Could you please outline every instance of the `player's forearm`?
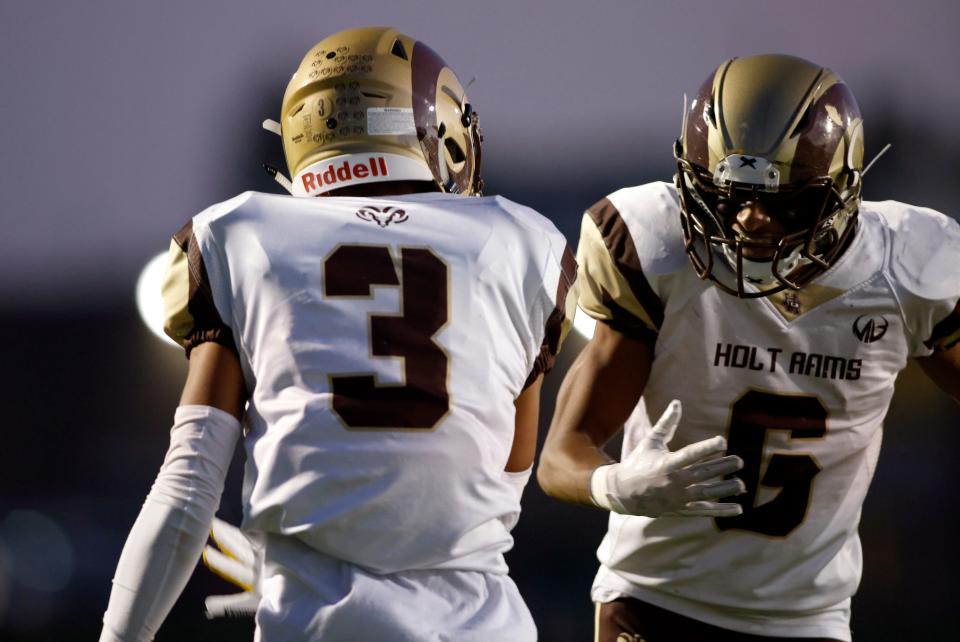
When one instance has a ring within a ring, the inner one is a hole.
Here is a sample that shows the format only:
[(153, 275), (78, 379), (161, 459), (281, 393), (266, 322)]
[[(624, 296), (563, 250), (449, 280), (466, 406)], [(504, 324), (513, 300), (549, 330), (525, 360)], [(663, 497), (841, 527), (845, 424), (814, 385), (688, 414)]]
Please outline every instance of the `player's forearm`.
[(208, 406), (181, 406), (177, 411), (171, 434), (171, 444), (162, 467), (124, 546), (116, 572), (100, 640), (104, 642), (122, 642), (151, 640), (185, 585), (199, 557), (222, 492), (227, 471), (240, 431), (239, 421), (225, 412)]
[(573, 432), (553, 440), (549, 447), (545, 446), (537, 471), (537, 481), (546, 494), (563, 501), (590, 506), (595, 506), (590, 494), (590, 478), (593, 471), (598, 467), (613, 461), (583, 433)]
[(138, 642), (151, 640), (186, 584), (200, 556), (212, 516), (212, 511), (207, 511), (202, 515), (193, 515), (184, 507), (166, 504), (155, 492), (148, 497), (129, 535), (118, 564), (100, 638), (100, 642)]
[(610, 390), (588, 354), (582, 354), (568, 372), (559, 392), (553, 420), (542, 453), (537, 473), (538, 482), (546, 494), (564, 501), (594, 506), (589, 490), (591, 473), (599, 466), (610, 463), (611, 459), (601, 448), (622, 424), (622, 418), (615, 414), (611, 415), (608, 397)]

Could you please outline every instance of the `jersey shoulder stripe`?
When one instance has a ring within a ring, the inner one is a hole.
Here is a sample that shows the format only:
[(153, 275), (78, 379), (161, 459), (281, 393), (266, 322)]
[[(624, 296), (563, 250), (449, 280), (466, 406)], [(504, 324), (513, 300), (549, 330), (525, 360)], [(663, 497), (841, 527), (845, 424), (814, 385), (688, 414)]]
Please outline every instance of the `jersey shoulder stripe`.
[(607, 251), (621, 275), (625, 278), (634, 296), (640, 303), (655, 327), (659, 328), (663, 321), (663, 307), (659, 298), (653, 290), (645, 276), (633, 237), (619, 210), (607, 197), (588, 209), (587, 213), (600, 233)]
[(580, 289), (580, 306), (584, 311), (629, 336), (647, 342), (654, 341), (663, 322), (665, 302), (658, 288), (658, 280), (686, 266), (675, 197), (665, 183), (653, 183), (646, 185), (622, 189), (601, 200), (589, 209), (583, 218), (578, 256), (583, 274)]
[(576, 309), (577, 299), (577, 262), (569, 246), (565, 245), (560, 263), (560, 270), (557, 282), (554, 308), (547, 319), (543, 340), (532, 370), (523, 387), (528, 387), (537, 377), (550, 371), (554, 365), (563, 343), (571, 328)]
[(936, 352), (946, 350), (960, 342), (960, 304), (958, 304), (949, 315), (934, 326), (930, 336), (924, 343), (926, 347)]
[(193, 348), (202, 343), (212, 341), (237, 351), (231, 330), (223, 321), (214, 303), (211, 286), (201, 251), (193, 230), (193, 219), (175, 234), (170, 244), (168, 266), (162, 288), (165, 315), (164, 332), (185, 349), (188, 359)]

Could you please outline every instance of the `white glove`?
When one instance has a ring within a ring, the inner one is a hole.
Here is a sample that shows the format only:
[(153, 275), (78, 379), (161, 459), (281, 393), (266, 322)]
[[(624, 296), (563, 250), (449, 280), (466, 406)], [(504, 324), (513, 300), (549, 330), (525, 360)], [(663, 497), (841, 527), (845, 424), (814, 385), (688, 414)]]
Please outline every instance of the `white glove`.
[(262, 549), (256, 546), (236, 527), (214, 516), (211, 528), (210, 535), (217, 547), (208, 545), (204, 548), (202, 559), (206, 567), (224, 579), (242, 588), (245, 592), (228, 595), (208, 596), (205, 600), (205, 614), (210, 619), (222, 617), (254, 617), (260, 600), (259, 581), (262, 562)]
[(745, 493), (745, 486), (739, 478), (717, 479), (741, 469), (744, 461), (733, 455), (709, 459), (726, 451), (726, 439), (719, 436), (688, 445), (676, 452), (670, 452), (666, 446), (673, 437), (681, 417), (681, 403), (675, 399), (640, 443), (622, 462), (598, 467), (591, 475), (590, 490), (594, 503), (601, 508), (622, 514), (655, 517), (666, 515), (727, 517), (741, 514), (742, 508), (738, 503), (719, 503), (713, 500)]

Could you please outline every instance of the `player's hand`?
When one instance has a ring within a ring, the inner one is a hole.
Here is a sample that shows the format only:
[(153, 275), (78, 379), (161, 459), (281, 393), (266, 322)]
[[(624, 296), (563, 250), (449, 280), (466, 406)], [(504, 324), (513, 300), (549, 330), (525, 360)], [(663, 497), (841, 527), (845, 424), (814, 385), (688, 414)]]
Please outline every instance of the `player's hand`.
[(746, 490), (740, 478), (721, 479), (743, 467), (743, 460), (733, 455), (714, 458), (726, 451), (726, 439), (719, 436), (688, 445), (676, 452), (670, 452), (666, 447), (673, 437), (681, 416), (681, 403), (674, 399), (643, 441), (622, 462), (598, 467), (591, 475), (591, 494), (596, 506), (622, 514), (656, 517), (666, 515), (726, 517), (742, 514), (740, 504), (717, 502), (722, 498), (738, 495)]
[(262, 553), (238, 528), (214, 516), (210, 535), (217, 547), (207, 545), (203, 552), (202, 559), (206, 567), (228, 581), (242, 588), (245, 592), (228, 595), (208, 596), (205, 601), (205, 614), (210, 619), (222, 617), (254, 617), (260, 600), (259, 582)]

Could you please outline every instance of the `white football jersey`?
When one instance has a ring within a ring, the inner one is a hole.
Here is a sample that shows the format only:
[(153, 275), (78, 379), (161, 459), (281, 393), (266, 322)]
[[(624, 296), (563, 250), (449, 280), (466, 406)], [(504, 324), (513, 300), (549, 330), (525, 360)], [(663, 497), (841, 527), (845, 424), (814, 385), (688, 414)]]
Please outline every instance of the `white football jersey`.
[(670, 450), (720, 434), (728, 439), (728, 453), (740, 455), (746, 464), (738, 474), (748, 491), (734, 500), (743, 505), (743, 515), (730, 518), (610, 516), (609, 529), (598, 551), (601, 566), (594, 585), (594, 600), (605, 601), (623, 593), (712, 624), (758, 635), (849, 638), (849, 602), (861, 577), (861, 549), (857, 531), (861, 507), (877, 462), (884, 420), (897, 376), (908, 360), (954, 344), (960, 334), (960, 230), (956, 222), (936, 212), (891, 201), (862, 203), (855, 239), (835, 265), (805, 288), (756, 299), (738, 299), (696, 276), (684, 251), (677, 195), (672, 185), (657, 183), (617, 191), (586, 212), (578, 253), (580, 306), (592, 316), (635, 338), (655, 343), (652, 369), (641, 404), (625, 426), (623, 456), (632, 450), (672, 398), (683, 402), (682, 418)]
[(562, 235), (542, 215), (502, 198), (428, 194), (383, 198), (306, 198), (246, 193), (197, 215), (174, 239), (165, 294), (169, 333), (189, 349), (202, 341), (217, 341), (237, 351), (251, 396), (246, 414), (245, 530), (294, 536), (326, 555), (381, 573), (438, 567), (505, 573), (503, 554), (513, 543), (504, 522), (519, 510), (517, 494), (503, 473), (514, 435), (514, 401), (530, 381), (550, 367), (571, 318), (564, 309), (577, 298), (565, 295), (575, 279), (576, 265)]

